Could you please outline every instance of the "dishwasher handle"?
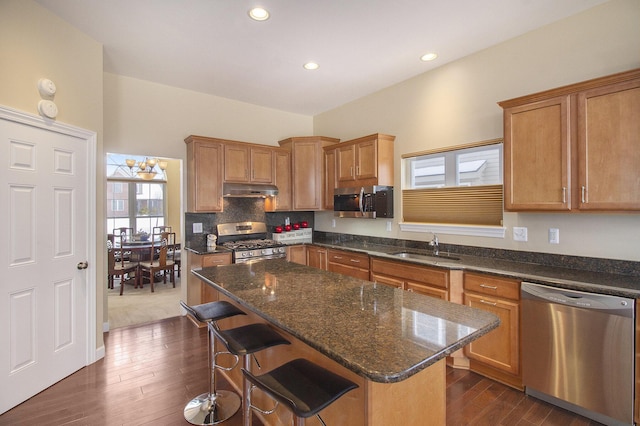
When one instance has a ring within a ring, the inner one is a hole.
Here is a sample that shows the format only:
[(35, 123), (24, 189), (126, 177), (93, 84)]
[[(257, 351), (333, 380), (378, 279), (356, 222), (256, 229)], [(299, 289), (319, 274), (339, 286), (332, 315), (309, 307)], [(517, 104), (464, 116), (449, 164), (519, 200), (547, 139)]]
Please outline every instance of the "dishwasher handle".
[(619, 316), (634, 318), (635, 306), (634, 299), (617, 296), (594, 293), (558, 288), (527, 282), (521, 283), (521, 296), (523, 300), (536, 300), (579, 308), (597, 311)]

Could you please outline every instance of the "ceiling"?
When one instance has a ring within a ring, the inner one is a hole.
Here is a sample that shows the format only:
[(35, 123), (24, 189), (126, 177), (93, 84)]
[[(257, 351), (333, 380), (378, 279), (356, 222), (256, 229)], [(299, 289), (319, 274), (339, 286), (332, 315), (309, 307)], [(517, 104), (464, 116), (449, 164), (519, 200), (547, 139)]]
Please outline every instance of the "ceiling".
[[(304, 115), (315, 115), (519, 35), (590, 8), (607, 0), (242, 0), (35, 0), (104, 46), (104, 71)], [(268, 20), (259, 23), (248, 18), (248, 9), (261, 5), (272, 14)], [(420, 56), (428, 52), (436, 52), (439, 58), (430, 62), (420, 62)], [(315, 61), (321, 66), (315, 71), (303, 70), (303, 63)]]

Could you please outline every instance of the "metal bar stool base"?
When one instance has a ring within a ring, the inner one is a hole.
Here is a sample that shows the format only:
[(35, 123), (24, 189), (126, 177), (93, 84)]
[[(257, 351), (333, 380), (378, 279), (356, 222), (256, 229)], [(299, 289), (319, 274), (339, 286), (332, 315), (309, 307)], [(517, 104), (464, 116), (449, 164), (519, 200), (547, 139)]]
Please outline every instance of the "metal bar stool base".
[(205, 393), (198, 396), (191, 400), (184, 408), (184, 416), (187, 421), (194, 425), (215, 425), (231, 418), (239, 409), (241, 405), (240, 397), (236, 393), (224, 390), (217, 390), (215, 396), (211, 399), (209, 393)]

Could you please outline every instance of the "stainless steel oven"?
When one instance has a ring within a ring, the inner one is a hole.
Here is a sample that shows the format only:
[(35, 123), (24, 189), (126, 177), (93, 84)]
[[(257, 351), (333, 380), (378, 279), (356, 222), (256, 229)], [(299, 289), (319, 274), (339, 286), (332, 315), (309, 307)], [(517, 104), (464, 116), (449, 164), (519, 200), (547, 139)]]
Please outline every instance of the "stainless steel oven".
[(265, 222), (237, 222), (217, 225), (218, 237), (218, 244), (233, 251), (233, 263), (242, 263), (286, 257), (286, 245), (282, 243), (267, 238), (267, 231)]

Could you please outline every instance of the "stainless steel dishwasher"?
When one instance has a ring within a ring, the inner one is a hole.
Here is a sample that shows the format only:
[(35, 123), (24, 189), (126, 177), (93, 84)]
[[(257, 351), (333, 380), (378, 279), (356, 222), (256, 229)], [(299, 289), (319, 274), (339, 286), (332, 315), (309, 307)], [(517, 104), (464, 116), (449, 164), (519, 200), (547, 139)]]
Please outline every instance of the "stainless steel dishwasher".
[(521, 288), (522, 296), (521, 314), (523, 382), (527, 394), (546, 401), (608, 425), (633, 425), (634, 359), (634, 299), (568, 290), (523, 282)]

